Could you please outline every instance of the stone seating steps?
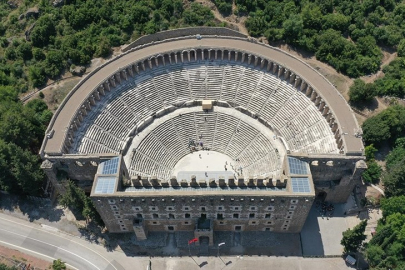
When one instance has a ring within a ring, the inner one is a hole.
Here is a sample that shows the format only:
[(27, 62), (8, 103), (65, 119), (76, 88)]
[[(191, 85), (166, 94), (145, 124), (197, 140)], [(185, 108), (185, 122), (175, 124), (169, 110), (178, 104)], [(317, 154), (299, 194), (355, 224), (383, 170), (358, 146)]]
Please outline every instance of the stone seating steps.
[(165, 73), (158, 76), (153, 79), (155, 89), (159, 94), (164, 104), (172, 104), (177, 101), (177, 97), (175, 89), (174, 89), (170, 74)]
[[(91, 125), (96, 125), (102, 130), (108, 131), (111, 135), (121, 141), (125, 141), (130, 131), (136, 124), (164, 107), (176, 102), (197, 99), (216, 99), (234, 102), (257, 114), (280, 131), (281, 135), (288, 141), (292, 150), (302, 150), (314, 143), (310, 148), (316, 147), (322, 136), (328, 136), (332, 134), (326, 123), (326, 132), (320, 133), (305, 131), (316, 126), (317, 122), (325, 122), (321, 114), (312, 102), (306, 96), (291, 85), (269, 73), (254, 67), (226, 60), (215, 62), (202, 60), (197, 62), (171, 64), (167, 63), (151, 70), (137, 74), (124, 80), (104, 96), (96, 105), (85, 119), (86, 123), (81, 126), (72, 150), (79, 153), (91, 153), (93, 147), (82, 147), (87, 141), (79, 142), (84, 138), (89, 136), (84, 128), (89, 129)], [(204, 136), (211, 136), (204, 142), (221, 151), (225, 151), (227, 147), (233, 155), (241, 154), (236, 142), (232, 142), (229, 133), (232, 126), (229, 122), (220, 134), (218, 130), (222, 127), (208, 126), (201, 122), (198, 128), (190, 128), (197, 125), (191, 118), (186, 124), (178, 127), (179, 141), (187, 145), (190, 138), (197, 139), (200, 133)], [(90, 137), (102, 144), (106, 144), (101, 137), (97, 139)], [(221, 145), (221, 141), (230, 142), (230, 148), (225, 145)], [(77, 148), (81, 145), (80, 149), (89, 149), (90, 152), (83, 152)], [(106, 143), (112, 147), (119, 144), (112, 143)], [(222, 119), (218, 119), (215, 123), (220, 125)], [(120, 148), (113, 151), (119, 152)], [(173, 124), (177, 126), (175, 120)]]
[(121, 122), (117, 120), (117, 118), (110, 114), (108, 110), (104, 110), (97, 118), (94, 122), (94, 124), (100, 127), (104, 130), (108, 131), (112, 134), (117, 137), (122, 138), (123, 133), (129, 132), (128, 131), (128, 130)]
[[(197, 144), (201, 139), (204, 143), (204, 147), (209, 147), (211, 150), (223, 152), (235, 160), (238, 158), (242, 167), (251, 167), (249, 173), (260, 175), (273, 173), (281, 162), (276, 158), (275, 151), (270, 141), (256, 129), (232, 116), (220, 113), (211, 112), (207, 113), (203, 112), (197, 112), (193, 113), (188, 113), (177, 116), (159, 125), (141, 141), (131, 159), (130, 171), (131, 175), (141, 175), (140, 172), (150, 176), (154, 175), (161, 179), (169, 179), (171, 170), (181, 158), (190, 152), (188, 144), (188, 139), (193, 139)], [(218, 146), (229, 145), (226, 150), (216, 148), (217, 144)], [(234, 123), (237, 128), (230, 128), (230, 123)], [(272, 162), (275, 164), (266, 164), (266, 162)], [(259, 165), (251, 166), (256, 163)]]
[(208, 66), (207, 64), (207, 76), (206, 85), (207, 89), (205, 98), (208, 99), (214, 100), (221, 96), (222, 81), (223, 75), (223, 66), (209, 64)]
[(139, 121), (139, 117), (133, 113), (133, 112), (130, 107), (119, 98), (118, 98), (113, 101), (114, 104), (108, 108), (108, 111), (117, 118), (119, 118), (122, 123), (129, 129), (131, 129), (135, 124), (135, 123)]

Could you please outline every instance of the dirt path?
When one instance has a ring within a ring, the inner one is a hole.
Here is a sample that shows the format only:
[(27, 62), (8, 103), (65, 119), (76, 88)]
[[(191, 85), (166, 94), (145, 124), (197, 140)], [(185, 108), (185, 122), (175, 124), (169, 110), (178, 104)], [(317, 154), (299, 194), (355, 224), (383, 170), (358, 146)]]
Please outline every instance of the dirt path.
[(219, 11), (214, 3), (208, 0), (196, 0), (196, 2), (200, 3), (205, 6), (209, 7), (213, 13), (215, 18), (220, 21), (228, 24), (235, 30), (237, 30), (242, 33), (246, 35), (249, 35), (247, 29), (244, 24), (246, 19), (246, 17), (242, 16), (237, 16), (233, 14), (233, 12), (236, 8), (235, 0), (234, 2), (233, 0), (232, 9), (232, 14), (231, 15), (227, 17), (223, 17), (221, 13)]
[(388, 65), (389, 64), (398, 57), (396, 52), (389, 52), (385, 50), (383, 50), (383, 57), (381, 66), (378, 72), (377, 73), (366, 76), (359, 77), (366, 83), (371, 83), (380, 78), (384, 77), (384, 74), (382, 70), (384, 66)]
[[(96, 58), (92, 59), (90, 64), (86, 67), (86, 71), (81, 77), (72, 75), (70, 72), (66, 72), (60, 79), (55, 81), (51, 81), (44, 87), (39, 89), (35, 89), (29, 93), (25, 94), (24, 96), (20, 96), (20, 100), (24, 103), (26, 103), (31, 100), (37, 98), (40, 92), (44, 93), (45, 97), (45, 101), (47, 102), (48, 107), (52, 109), (61, 103), (65, 95), (83, 78), (89, 73), (99, 66), (113, 58), (121, 53), (121, 47), (112, 47), (112, 54), (107, 58)], [(54, 95), (53, 90), (58, 90), (62, 87), (63, 89), (67, 84), (71, 88), (66, 91), (64, 90), (63, 96), (57, 100), (54, 100)], [(70, 82), (74, 82), (73, 86)], [(48, 96), (51, 95), (51, 97)]]

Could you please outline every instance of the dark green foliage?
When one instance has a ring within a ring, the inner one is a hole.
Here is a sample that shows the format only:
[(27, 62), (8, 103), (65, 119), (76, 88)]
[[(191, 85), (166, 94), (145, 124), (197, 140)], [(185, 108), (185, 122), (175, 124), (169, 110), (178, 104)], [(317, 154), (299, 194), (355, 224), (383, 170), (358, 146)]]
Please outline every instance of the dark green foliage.
[[(0, 85), (13, 85), (18, 92), (24, 92), (32, 88), (44, 86), (48, 79), (55, 79), (62, 75), (71, 64), (80, 65), (88, 65), (93, 57), (108, 57), (111, 53), (111, 47), (120, 46), (131, 41), (130, 38), (165, 30), (192, 25), (196, 26), (207, 25), (215, 26), (214, 16), (209, 8), (197, 3), (189, 4), (180, 0), (146, 0), (134, 1), (118, 0), (114, 1), (108, 0), (66, 1), (62, 7), (55, 8), (49, 1), (32, 0), (19, 3), (19, 14), (23, 13), (29, 8), (36, 6), (40, 9), (39, 19), (32, 17), (28, 19), (18, 20), (18, 16), (6, 5), (0, 5), (0, 47), (4, 57), (0, 58)], [(229, 7), (232, 8), (230, 0), (220, 0), (227, 5), (220, 6), (222, 11), (230, 13)], [(27, 29), (30, 29), (28, 42), (21, 38)], [(15, 61), (19, 62), (19, 68), (12, 70)], [(29, 78), (28, 83), (21, 79)]]
[(401, 39), (401, 41), (400, 41), (398, 46), (397, 51), (399, 57), (404, 57), (405, 55), (405, 39)]
[(208, 7), (203, 6), (200, 4), (196, 3), (192, 3), (191, 5), (191, 9), (188, 9), (183, 12), (184, 21), (188, 24), (191, 25), (206, 25), (206, 23), (212, 21), (214, 18), (214, 16)]
[(387, 142), (392, 145), (396, 139), (405, 135), (405, 107), (399, 105), (395, 105), (390, 107), (378, 114), (366, 120), (363, 124), (363, 137), (366, 144), (373, 144), (376, 146), (380, 146), (382, 143)]
[(405, 97), (405, 82), (403, 78), (405, 77), (405, 58), (399, 57), (393, 61), (388, 65), (383, 68), (383, 71), (385, 75), (384, 77), (375, 81), (376, 93), (381, 96), (394, 96), (398, 97), (403, 98)]
[(25, 107), (20, 103), (16, 91), (11, 87), (0, 86), (0, 184), (0, 189), (9, 191), (13, 193), (37, 195), (41, 193), (41, 189), (44, 178), (44, 174), (40, 168), (40, 159), (37, 154), (43, 137), (44, 132), (50, 120), (52, 113), (47, 109), (47, 105), (41, 100), (36, 100), (30, 101)]
[(380, 68), (382, 54), (380, 49), (376, 44), (396, 47), (405, 36), (402, 4), (392, 1), (371, 1), (347, 1), (332, 1), (314, 0), (304, 1), (282, 0), (259, 1), (249, 0), (236, 0), (237, 9), (240, 13), (250, 15), (245, 23), (251, 36), (265, 35), (269, 41), (284, 41), (309, 51), (314, 52), (318, 59), (329, 64), (339, 71), (352, 77), (374, 73)]
[(384, 174), (382, 179), (385, 187), (385, 194), (388, 196), (396, 196), (400, 195), (405, 194), (405, 160), (401, 160), (394, 165), (390, 167), (389, 172), (388, 170), (386, 174)]
[(405, 256), (405, 248), (404, 244), (405, 238), (405, 232), (403, 228), (403, 225), (405, 221), (404, 209), (402, 205), (397, 205), (404, 203), (404, 198), (393, 201), (384, 201), (383, 211), (388, 211), (384, 214), (384, 218), (379, 223), (377, 229), (377, 233), (369, 243), (366, 248), (366, 257), (372, 269), (403, 269)]
[(11, 267), (10, 267), (4, 264), (0, 263), (0, 270), (16, 270), (19, 268), (13, 267), (15, 266)]
[(52, 51), (49, 51), (46, 57), (45, 64), (45, 74), (52, 78), (54, 78), (61, 74), (65, 67), (63, 56), (61, 51), (50, 50)]
[(63, 270), (67, 269), (66, 264), (60, 259), (56, 259), (58, 260), (54, 260), (52, 266), (52, 270)]
[(359, 79), (356, 79), (353, 84), (350, 88), (349, 91), (349, 95), (350, 101), (355, 102), (366, 102), (372, 100), (376, 93), (375, 89), (375, 85), (369, 83), (367, 84), (363, 81)]
[(31, 44), (24, 41), (18, 46), (16, 50), (17, 50), (17, 56), (23, 59), (23, 60), (27, 60), (31, 59), (33, 55), (32, 54), (32, 49)]
[(343, 245), (345, 253), (356, 252), (359, 248), (364, 240), (366, 239), (366, 235), (364, 234), (366, 226), (367, 226), (367, 220), (363, 220), (357, 225), (352, 229), (349, 229), (344, 232), (343, 233), (343, 237), (341, 241), (341, 245)]
[(405, 214), (405, 195), (400, 196), (388, 198), (382, 198), (381, 201), (381, 208), (383, 211), (383, 216), (386, 217), (391, 215), (397, 213)]
[(55, 22), (52, 15), (46, 14), (45, 15), (40, 17), (31, 33), (31, 37), (33, 45), (37, 47), (42, 47), (48, 45), (52, 38), (56, 35)]
[(103, 222), (96, 209), (95, 208), (93, 203), (89, 197), (85, 193), (82, 189), (76, 186), (73, 181), (67, 181), (66, 191), (59, 199), (60, 204), (73, 210), (80, 211), (80, 212), (84, 218), (94, 220), (98, 225), (103, 225)]
[[(386, 160), (386, 167), (389, 172), (395, 166), (401, 162), (405, 161), (405, 147), (402, 145), (398, 145), (396, 142), (396, 145), (394, 149), (387, 155)], [(400, 140), (399, 138), (397, 141), (397, 143), (399, 139)]]
[(232, 0), (216, 0), (212, 1), (214, 2), (218, 9), (220, 13), (226, 16), (230, 15), (232, 12)]
[(367, 161), (371, 161), (375, 159), (375, 153), (379, 150), (375, 148), (373, 144), (370, 145), (366, 146), (365, 149), (365, 153), (366, 159)]
[(368, 162), (367, 163), (368, 168), (366, 169), (362, 175), (363, 179), (366, 183), (377, 183), (379, 180), (381, 176), (382, 170), (380, 166), (373, 160)]
[(366, 256), (367, 259), (370, 265), (370, 266), (374, 267), (376, 266), (382, 261), (385, 254), (385, 253), (381, 247), (379, 246), (370, 245), (367, 249)]
[(39, 64), (30, 66), (28, 72), (28, 77), (33, 87), (40, 87), (46, 84), (47, 79), (46, 76), (45, 70), (42, 65)]

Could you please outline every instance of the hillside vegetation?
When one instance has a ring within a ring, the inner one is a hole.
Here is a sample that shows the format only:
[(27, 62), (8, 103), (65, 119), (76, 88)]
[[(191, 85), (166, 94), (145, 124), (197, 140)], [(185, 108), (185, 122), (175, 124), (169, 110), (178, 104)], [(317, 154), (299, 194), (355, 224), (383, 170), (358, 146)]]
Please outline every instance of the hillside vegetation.
[[(13, 86), (18, 92), (24, 92), (33, 87), (39, 87), (44, 85), (48, 79), (55, 79), (73, 65), (88, 65), (93, 57), (107, 57), (111, 52), (111, 47), (119, 46), (144, 34), (152, 34), (158, 31), (187, 26), (206, 25), (215, 26), (214, 16), (208, 8), (196, 3), (184, 3), (180, 0), (147, 0), (137, 1), (115, 0), (80, 0), (62, 1), (62, 3), (69, 3), (59, 7), (54, 7), (49, 0), (25, 0), (15, 9), (3, 1), (0, 5), (0, 55), (0, 84)], [(28, 15), (27, 10), (34, 10), (33, 15)]]
[[(235, 0), (236, 6), (235, 15), (248, 15), (246, 26), (250, 34), (255, 37), (264, 36), (271, 42), (278, 41), (284, 41), (291, 45), (299, 47), (315, 54), (318, 60), (325, 62), (332, 66), (337, 70), (351, 77), (358, 77), (362, 75), (374, 73), (380, 68), (382, 53), (379, 45), (396, 49), (404, 38), (405, 20), (405, 5), (399, 0), (366, 0), (362, 1), (344, 0), (327, 1), (323, 0), (306, 0), (302, 1), (286, 0), (272, 0), (268, 1), (262, 0)], [(229, 4), (232, 0), (215, 0), (218, 9), (226, 15), (229, 10)]]

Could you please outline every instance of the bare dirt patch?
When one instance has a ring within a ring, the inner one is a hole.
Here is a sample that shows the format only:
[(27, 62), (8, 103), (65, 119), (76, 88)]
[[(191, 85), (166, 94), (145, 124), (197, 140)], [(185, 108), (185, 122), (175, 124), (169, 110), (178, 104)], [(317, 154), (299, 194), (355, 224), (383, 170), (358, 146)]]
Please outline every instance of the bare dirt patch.
[[(210, 8), (214, 15), (214, 16), (218, 21), (227, 23), (232, 29), (237, 30), (242, 33), (246, 35), (248, 35), (248, 31), (244, 24), (247, 18), (248, 17), (242, 16), (236, 16), (233, 12), (230, 16), (225, 17), (221, 14), (214, 3), (208, 0), (196, 0), (196, 2), (200, 3), (205, 6)], [(236, 8), (235, 1), (233, 1), (232, 9), (232, 13)]]
[[(20, 251), (0, 246), (0, 263), (4, 264), (10, 267), (14, 266), (19, 268), (17, 269), (36, 269), (40, 270), (45, 269), (50, 269), (51, 263), (49, 262), (32, 256), (21, 252)], [(30, 268), (27, 267), (30, 266)]]
[[(80, 77), (75, 77), (61, 81), (54, 85), (50, 86), (46, 88), (41, 91), (44, 95), (44, 100), (47, 104), (49, 109), (53, 111), (55, 111), (64, 98), (81, 79)], [(39, 93), (39, 91), (34, 97), (38, 97)]]

